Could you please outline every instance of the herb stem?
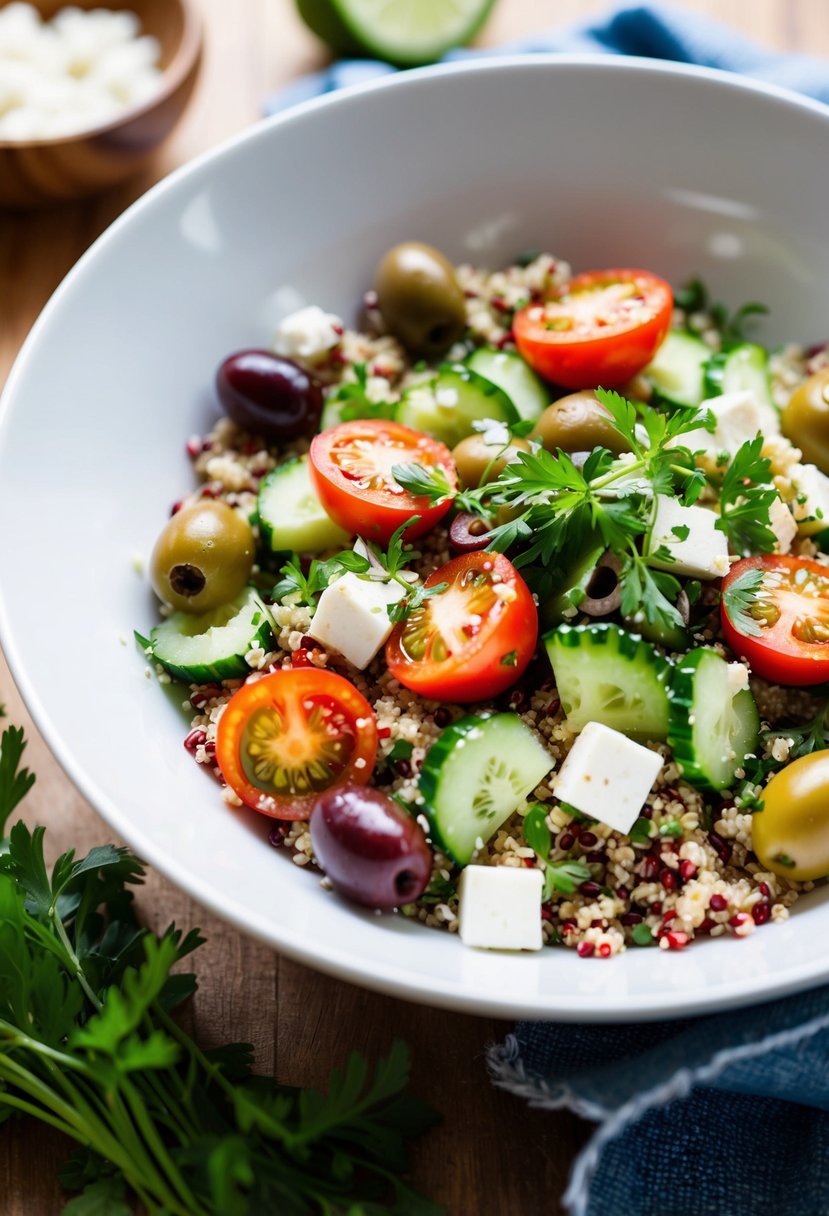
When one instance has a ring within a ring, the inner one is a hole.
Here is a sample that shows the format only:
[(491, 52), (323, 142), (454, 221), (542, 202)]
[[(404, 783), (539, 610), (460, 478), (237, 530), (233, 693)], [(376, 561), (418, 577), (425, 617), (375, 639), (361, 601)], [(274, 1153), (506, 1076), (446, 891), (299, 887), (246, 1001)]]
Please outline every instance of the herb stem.
[(88, 1000), (96, 1011), (100, 1012), (103, 1007), (102, 1003), (87, 981), (83, 968), (69, 938), (61, 918), (57, 913), (56, 906), (53, 902), (49, 908), (49, 918), (70, 962), (72, 971)]

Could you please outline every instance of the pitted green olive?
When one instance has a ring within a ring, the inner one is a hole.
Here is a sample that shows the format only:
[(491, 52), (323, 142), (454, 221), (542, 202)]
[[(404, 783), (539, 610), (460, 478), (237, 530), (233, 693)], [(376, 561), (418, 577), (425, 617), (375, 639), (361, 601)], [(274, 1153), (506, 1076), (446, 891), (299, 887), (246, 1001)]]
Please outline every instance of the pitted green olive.
[(150, 561), (150, 581), (159, 598), (177, 610), (200, 613), (219, 607), (237, 596), (248, 581), (253, 564), (255, 545), (251, 527), (239, 513), (222, 501), (206, 499), (178, 511), (168, 522), (155, 544)]
[(388, 329), (412, 352), (427, 356), (440, 355), (462, 336), (466, 325), (466, 307), (464, 295), (451, 264), (439, 251), (428, 245), (416, 242), (407, 242), (394, 247), (385, 254), (376, 271), (374, 284), (380, 311)]
[(487, 442), (486, 433), (473, 433), (457, 444), (452, 453), (463, 488), (478, 488), (484, 481), (488, 483), (494, 481), (509, 462), (515, 459), (519, 452), (530, 450), (528, 442), (521, 438), (512, 438), (506, 446), (503, 442)]
[(551, 452), (560, 449), (566, 452), (588, 451), (600, 445), (617, 455), (630, 449), (628, 442), (616, 431), (605, 408), (588, 389), (567, 395), (559, 399), (546, 408), (539, 418), (530, 438), (540, 439), (545, 449)]
[(800, 448), (805, 462), (815, 464), (823, 472), (829, 475), (829, 366), (811, 376), (796, 388), (782, 413), (781, 424), (784, 435)]

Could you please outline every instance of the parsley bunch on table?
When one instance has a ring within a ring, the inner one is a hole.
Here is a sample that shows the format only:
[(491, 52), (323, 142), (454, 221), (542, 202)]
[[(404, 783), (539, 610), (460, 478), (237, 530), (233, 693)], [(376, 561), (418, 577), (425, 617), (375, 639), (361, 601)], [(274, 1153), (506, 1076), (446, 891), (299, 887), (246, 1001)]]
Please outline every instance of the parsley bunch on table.
[(47, 869), (43, 849), (44, 830), (18, 822), (3, 836), (9, 818), (35, 779), (21, 764), (25, 745), (22, 731), (9, 726), (0, 739), (0, 1122), (16, 1114), (30, 1115), (67, 1134), (79, 1147), (60, 1176), (65, 1188), (81, 1192), (66, 1205), (65, 1216), (130, 1216), (130, 1197), (136, 1195), (148, 1212), (174, 1216), (331, 1216), (436, 1215), (440, 1210), (404, 1182), (406, 1141), (434, 1122), (432, 1111), (404, 1092), (408, 1078), (407, 1048), (398, 1042), (373, 1071), (356, 1052), (330, 1079), (327, 1093), (283, 1086), (252, 1074), (252, 1047), (238, 1043), (205, 1052), (180, 1029), (170, 1012), (195, 989), (195, 977), (171, 969), (202, 942), (196, 931), (184, 935), (173, 925), (159, 938), (138, 924), (131, 889), (143, 880), (143, 865), (125, 849), (105, 844), (79, 859), (70, 850)]

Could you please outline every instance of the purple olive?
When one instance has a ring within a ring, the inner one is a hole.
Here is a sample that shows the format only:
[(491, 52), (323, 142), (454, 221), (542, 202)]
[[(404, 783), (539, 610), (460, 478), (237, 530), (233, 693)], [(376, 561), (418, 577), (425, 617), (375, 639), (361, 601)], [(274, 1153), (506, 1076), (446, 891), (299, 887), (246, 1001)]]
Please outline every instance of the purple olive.
[(222, 406), (228, 416), (241, 427), (271, 441), (288, 440), (315, 433), (321, 416), (323, 397), (321, 386), (304, 368), (267, 350), (253, 349), (240, 351), (226, 358), (217, 371), (216, 388)]
[(489, 539), (488, 533), (492, 525), (486, 520), (474, 514), (467, 512), (461, 512), (453, 519), (449, 529), (449, 541), (453, 550), (459, 553), (465, 553), (483, 549), (487, 546)]
[(356, 902), (377, 909), (388, 910), (416, 900), (426, 888), (432, 871), (432, 855), (420, 825), (389, 797), (380, 790), (355, 784), (347, 784), (328, 789), (317, 798), (310, 819), (310, 835), (315, 856), (336, 890)]

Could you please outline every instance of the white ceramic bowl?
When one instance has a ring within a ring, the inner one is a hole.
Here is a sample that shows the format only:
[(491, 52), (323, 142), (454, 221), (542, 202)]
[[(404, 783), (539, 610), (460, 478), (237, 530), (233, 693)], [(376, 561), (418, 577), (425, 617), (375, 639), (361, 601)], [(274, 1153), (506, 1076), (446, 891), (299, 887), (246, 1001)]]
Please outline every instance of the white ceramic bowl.
[(410, 237), (434, 243), (452, 257), (497, 267), (528, 247), (547, 248), (582, 268), (638, 263), (677, 283), (697, 273), (730, 305), (759, 298), (771, 306), (766, 339), (825, 340), (829, 313), (829, 248), (825, 224), (829, 110), (796, 97), (713, 72), (631, 61), (539, 57), (532, 60), (487, 60), (408, 74), (311, 104), (262, 125), (161, 183), (112, 226), (73, 270), (37, 322), (8, 383), (0, 425), (0, 623), (6, 653), (33, 716), (67, 772), (110, 823), (151, 863), (219, 914), (292, 956), (344, 978), (425, 1002), (487, 1013), (568, 1019), (642, 1019), (734, 1005), (806, 986), (829, 976), (829, 903), (814, 895), (783, 925), (767, 926), (747, 940), (702, 941), (682, 954), (633, 949), (607, 963), (585, 962), (564, 949), (514, 956), (466, 950), (458, 940), (397, 917), (373, 915), (346, 905), (266, 844), (268, 820), (227, 810), (215, 787), (184, 751), (181, 693), (165, 698), (130, 639), (133, 626), (146, 631), (154, 618), (152, 596), (131, 562), (148, 553), (171, 503), (191, 481), (184, 440), (209, 426), (218, 411), (210, 388), (215, 367), (227, 351), (268, 342), (278, 316), (306, 300), (352, 318), (377, 258), (389, 245)]

